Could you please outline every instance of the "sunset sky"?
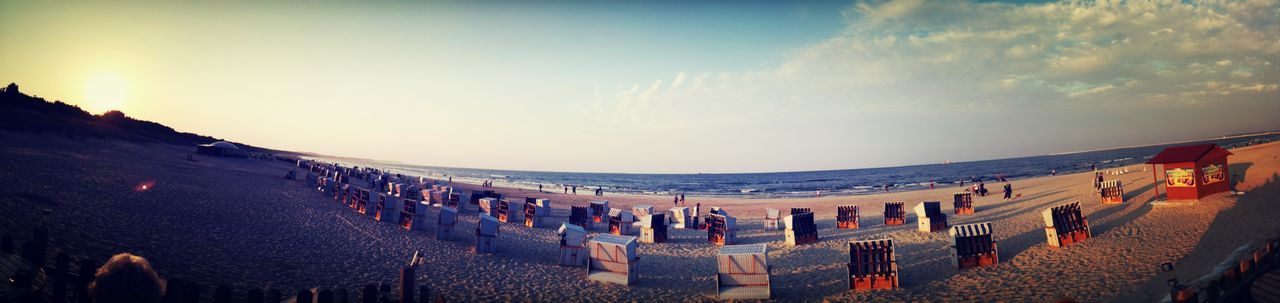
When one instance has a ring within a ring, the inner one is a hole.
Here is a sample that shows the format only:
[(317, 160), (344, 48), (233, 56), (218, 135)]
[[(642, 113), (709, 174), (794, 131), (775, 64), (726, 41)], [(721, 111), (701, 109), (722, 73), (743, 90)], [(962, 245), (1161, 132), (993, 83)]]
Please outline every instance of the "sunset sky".
[(0, 82), (18, 82), (24, 92), (81, 106), (94, 114), (113, 109), (174, 128), (264, 147), (440, 166), (558, 171), (695, 173), (820, 170), (990, 159), (1194, 139), (1242, 132), (1280, 129), (1280, 1), (1099, 1), (1095, 3), (922, 1), (909, 0), (806, 3), (776, 1), (708, 3), (660, 2), (214, 2), (0, 2)]

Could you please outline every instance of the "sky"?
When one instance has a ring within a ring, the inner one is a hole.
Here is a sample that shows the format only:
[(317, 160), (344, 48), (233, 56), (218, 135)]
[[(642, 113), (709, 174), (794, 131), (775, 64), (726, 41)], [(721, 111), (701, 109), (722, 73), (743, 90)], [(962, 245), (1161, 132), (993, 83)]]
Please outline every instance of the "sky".
[(20, 83), (23, 92), (75, 104), (95, 114), (114, 109), (175, 128), (263, 147), (438, 166), (555, 171), (666, 173), (799, 171), (875, 167), (991, 159), (1185, 140), (1280, 128), (1280, 1), (943, 1), (893, 0), (812, 2), (528, 2), (524, 1), (406, 2), (0, 2), (0, 81)]

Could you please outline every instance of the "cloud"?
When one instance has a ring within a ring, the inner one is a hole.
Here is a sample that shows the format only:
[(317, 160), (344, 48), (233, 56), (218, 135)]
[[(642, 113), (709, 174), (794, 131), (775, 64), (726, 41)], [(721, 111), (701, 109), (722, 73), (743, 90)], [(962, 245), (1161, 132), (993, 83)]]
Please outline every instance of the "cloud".
[[(889, 123), (919, 123), (947, 130), (968, 127), (977, 121), (958, 118), (967, 115), (1000, 115), (1012, 121), (990, 122), (1005, 127), (1028, 126), (1009, 136), (1045, 137), (1031, 132), (1080, 132), (1079, 121), (1093, 119), (1100, 109), (1118, 117), (1143, 116), (1157, 104), (1161, 111), (1190, 116), (1212, 105), (1277, 114), (1279, 71), (1270, 63), (1280, 59), (1280, 1), (1219, 2), (1215, 1), (1111, 1), (1020, 4), (943, 1), (897, 0), (858, 2), (845, 11), (846, 27), (833, 37), (791, 50), (778, 66), (754, 70), (725, 71), (688, 77), (680, 71), (668, 87), (655, 83), (641, 94), (620, 95), (614, 102), (616, 112), (628, 112), (641, 125), (654, 125), (656, 121), (686, 121), (677, 125), (693, 132), (729, 129), (757, 133), (790, 132), (841, 133), (871, 130)], [(1019, 117), (1047, 114), (1062, 115), (1058, 125), (1035, 119), (1018, 122)], [(643, 113), (630, 112), (638, 109), (635, 98), (644, 99)], [(1242, 120), (1222, 123), (1244, 125)], [(1254, 121), (1250, 125), (1274, 123)]]
[(671, 87), (674, 88), (680, 88), (686, 79), (686, 73), (682, 72), (679, 72), (675, 77), (672, 83)]
[[(794, 50), (781, 65), (774, 69), (726, 73), (698, 86), (732, 94), (722, 98), (749, 100), (764, 96), (774, 96), (806, 103), (849, 102), (865, 105), (896, 103), (951, 105), (981, 102), (1013, 102), (1031, 94), (1038, 102), (1051, 103), (1106, 91), (1123, 98), (1098, 102), (1136, 102), (1183, 90), (1193, 90), (1194, 84), (1210, 80), (1241, 84), (1260, 80), (1250, 78), (1280, 54), (1280, 22), (1274, 13), (1280, 9), (1280, 4), (1274, 1), (1181, 3), (1174, 1), (1075, 2), (1030, 4), (979, 3), (950, 1), (899, 0), (855, 3), (846, 13), (848, 24), (845, 31), (825, 41)], [(1153, 79), (1133, 85), (1101, 85), (1086, 91), (1062, 91), (1053, 89), (1073, 83), (1112, 83), (1125, 79)], [(682, 71), (667, 89), (677, 98), (686, 76)], [(1012, 81), (1009, 75), (1017, 75), (1038, 81)]]

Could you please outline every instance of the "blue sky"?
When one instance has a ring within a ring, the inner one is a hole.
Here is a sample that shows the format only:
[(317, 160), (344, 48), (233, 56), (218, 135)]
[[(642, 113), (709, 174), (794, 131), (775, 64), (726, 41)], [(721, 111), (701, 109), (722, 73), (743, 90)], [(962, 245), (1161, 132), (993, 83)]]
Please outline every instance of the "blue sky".
[(1247, 131), (1279, 129), (1280, 2), (1264, 1), (995, 2), (894, 0), (823, 2), (372, 2), (66, 3), (0, 2), (0, 35), (18, 43), (0, 47), (0, 80), (21, 83), (25, 91), (77, 104), (97, 113), (111, 108), (188, 131), (269, 147), (430, 165), (558, 171), (635, 172), (743, 172), (836, 169), (988, 159), (1192, 139)]

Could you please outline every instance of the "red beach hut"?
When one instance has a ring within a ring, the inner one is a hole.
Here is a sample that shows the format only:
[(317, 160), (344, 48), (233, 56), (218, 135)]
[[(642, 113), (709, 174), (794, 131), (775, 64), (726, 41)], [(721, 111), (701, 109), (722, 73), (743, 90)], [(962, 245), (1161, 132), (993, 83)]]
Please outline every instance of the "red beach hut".
[[(1196, 200), (1212, 194), (1229, 190), (1230, 185), (1227, 157), (1233, 154), (1216, 144), (1199, 144), (1166, 148), (1151, 159), (1146, 163), (1152, 165), (1153, 178), (1160, 181), (1156, 164), (1163, 165), (1164, 183), (1168, 200)], [(1159, 195), (1159, 183), (1155, 187)]]

